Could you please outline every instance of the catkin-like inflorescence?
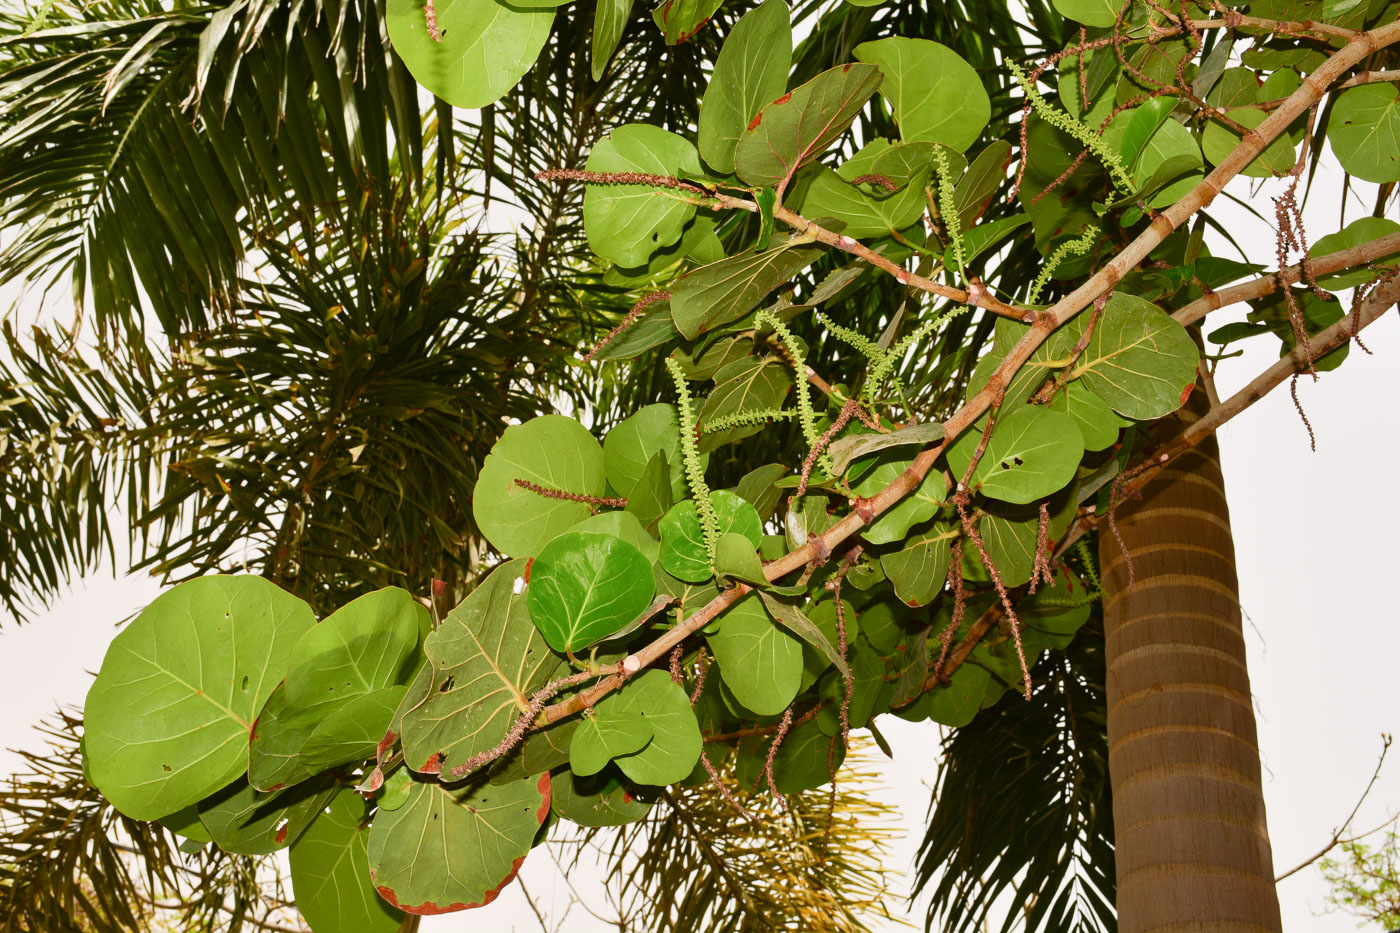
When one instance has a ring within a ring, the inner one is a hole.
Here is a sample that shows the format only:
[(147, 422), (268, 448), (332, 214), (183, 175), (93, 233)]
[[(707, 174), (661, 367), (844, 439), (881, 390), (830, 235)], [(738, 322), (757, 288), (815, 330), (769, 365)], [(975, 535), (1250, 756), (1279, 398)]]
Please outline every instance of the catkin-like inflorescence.
[(713, 567), (718, 536), (718, 520), (711, 499), (711, 494), (705, 480), (696, 438), (696, 419), (693, 401), (681, 367), (674, 358), (669, 357), (664, 361), (676, 387), (683, 460), (688, 481), (701, 523), (702, 533), (707, 549), (711, 566)]
[[(1048, 123), (1072, 136), (1083, 144), (1104, 164), (1115, 186), (1124, 194), (1132, 194), (1133, 184), (1130, 176), (1117, 153), (1103, 141), (1102, 137), (1080, 121), (1064, 111), (1057, 109), (1048, 103), (1022, 69), (1015, 62), (1007, 61), (1007, 65), (1021, 86), (1036, 114)], [(1020, 157), (1024, 160), (1028, 155), (1023, 151)]]

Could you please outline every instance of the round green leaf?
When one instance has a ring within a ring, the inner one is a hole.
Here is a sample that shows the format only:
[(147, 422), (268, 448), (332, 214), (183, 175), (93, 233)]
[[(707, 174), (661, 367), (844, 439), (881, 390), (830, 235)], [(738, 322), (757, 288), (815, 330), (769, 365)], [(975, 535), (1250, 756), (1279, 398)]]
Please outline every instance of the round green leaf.
[(1106, 27), (1114, 25), (1120, 5), (1111, 0), (1053, 0), (1054, 8), (1065, 17), (1087, 26), (1096, 27)]
[(369, 832), (365, 802), (359, 794), (350, 788), (342, 788), (291, 848), (289, 857), (293, 890), (298, 911), (317, 933), (396, 933), (403, 919), (403, 914), (391, 907), (376, 893), (369, 871), (367, 852)]
[(423, 645), (432, 669), (427, 690), (417, 696), (410, 690), (399, 710), (405, 761), (416, 771), (443, 774), (454, 779), (466, 776), (453, 773), (468, 759), (496, 746), (529, 704), (529, 696), (557, 675), (563, 661), (547, 647), (543, 637), (531, 622), (527, 606), (524, 561), (511, 561), (498, 567), (453, 610)]
[(386, 811), (398, 809), (407, 801), (413, 782), (410, 770), (404, 767), (400, 767), (393, 770), (387, 775), (376, 799), (376, 803), (379, 808)]
[[(1293, 167), (1296, 158), (1294, 148), (1286, 133), (1273, 141), (1241, 171), (1242, 175), (1265, 178), (1287, 173)], [(1241, 136), (1214, 119), (1207, 123), (1201, 138), (1201, 146), (1206, 159), (1216, 166), (1224, 161), (1241, 143)], [(1267, 113), (1253, 106), (1226, 110), (1226, 116), (1247, 129), (1256, 129), (1267, 117)]]
[(456, 107), (479, 108), (496, 101), (513, 88), (536, 60), (548, 36), (554, 16), (552, 8), (536, 8), (488, 0), (436, 0), (434, 7), (441, 41), (428, 34), (424, 0), (389, 0), (385, 13), (390, 39), (396, 52), (417, 81), (434, 94)]
[(1124, 417), (1142, 420), (1159, 418), (1182, 406), (1195, 384), (1199, 355), (1195, 344), (1183, 326), (1150, 303), (1134, 296), (1116, 293), (1110, 299), (1072, 375)]
[(316, 621), (308, 605), (264, 578), (249, 576), (210, 576), (182, 583), (160, 596), (113, 640), (86, 703), (85, 748), (93, 783), (124, 815), (152, 821), (195, 803), (234, 781), (248, 768), (247, 745), (252, 721), (285, 674), (293, 645)]
[(1349, 173), (1365, 180), (1377, 183), (1400, 181), (1400, 90), (1390, 83), (1373, 83), (1345, 90), (1335, 101), (1327, 133), (1328, 139), (1343, 168)]
[(740, 18), (726, 39), (717, 59), (700, 107), (697, 136), (700, 154), (708, 164), (723, 174), (733, 173), (738, 139), (753, 117), (765, 103), (781, 95), (785, 89), (792, 51), (792, 33), (788, 6), (785, 0), (767, 0)]
[[(944, 483), (941, 474), (931, 470), (917, 488), (879, 516), (863, 533), (863, 539), (872, 544), (883, 544), (903, 540), (913, 526), (933, 517), (943, 505)], [(870, 497), (886, 487), (912, 463), (912, 458), (904, 456), (908, 451), (888, 450), (875, 455), (875, 464), (853, 488), (858, 496)], [(856, 470), (862, 470), (862, 461), (857, 461)]]
[(531, 618), (550, 646), (560, 652), (584, 648), (623, 629), (648, 607), (655, 591), (650, 562), (635, 546), (610, 535), (570, 532), (553, 539), (535, 560), (526, 594)]
[(1051, 403), (1050, 410), (1070, 414), (1079, 426), (1083, 436), (1085, 449), (1091, 451), (1102, 450), (1117, 442), (1120, 430), (1124, 423), (1104, 401), (1079, 382), (1073, 382), (1057, 393)]
[[(693, 583), (705, 582), (712, 576), (708, 551), (705, 545), (700, 518), (694, 500), (685, 500), (673, 506), (660, 520), (659, 531), (661, 536), (660, 563), (667, 572), (681, 580)], [(762, 541), (762, 522), (753, 506), (736, 494), (727, 490), (717, 490), (711, 493), (711, 501), (716, 513), (719, 537), (729, 533), (741, 534), (757, 549)]]
[(554, 775), (552, 782), (552, 807), (556, 815), (584, 826), (619, 826), (636, 822), (646, 816), (652, 806), (650, 802), (636, 798), (627, 785), (611, 774), (597, 777), (582, 777), (565, 771)]
[(976, 141), (991, 117), (990, 99), (977, 72), (953, 50), (939, 43), (923, 39), (892, 37), (858, 45), (852, 54), (859, 60), (878, 66), (885, 78), (880, 91), (891, 102), (902, 140), (940, 143), (962, 153)]
[(653, 738), (653, 725), (645, 717), (609, 715), (609, 708), (605, 703), (602, 713), (595, 709), (585, 713), (570, 745), (569, 756), (569, 767), (576, 776), (590, 776), (598, 773), (615, 757), (640, 751)]
[(385, 588), (356, 599), (328, 617), (300, 638), (290, 656), (286, 681), (286, 700), (289, 710), (323, 708), (326, 704), (364, 695), (391, 685), (406, 683), (421, 659), (418, 650), (420, 635), (431, 629), (427, 610), (402, 588)]
[(659, 403), (646, 406), (616, 425), (605, 438), (603, 448), (607, 480), (620, 495), (630, 498), (644, 475), (650, 459), (659, 452), (664, 453), (668, 466), (673, 501), (685, 496), (685, 480), (683, 460), (681, 455), (679, 421), (674, 405)]
[(840, 768), (845, 756), (845, 748), (839, 738), (830, 737), (821, 731), (816, 721), (809, 721), (793, 728), (775, 754), (773, 770), (774, 781), (780, 793), (793, 794), (823, 786), (832, 779), (834, 770)]
[(248, 781), (258, 791), (272, 792), (308, 779), (314, 775), (301, 759), (301, 752), (306, 740), (328, 713), (338, 707), (341, 701), (331, 701), (323, 706), (306, 710), (291, 709), (287, 707), (284, 682), (271, 695), (259, 714), (250, 735), (248, 757)]
[[(589, 243), (594, 252), (627, 268), (644, 265), (654, 251), (678, 242), (697, 208), (673, 191), (644, 184), (589, 185), (584, 198), (584, 221)], [(683, 138), (653, 125), (631, 124), (615, 128), (594, 146), (585, 166), (588, 171), (603, 173), (641, 173), (679, 177), (702, 177), (702, 171), (694, 145)]]
[(371, 877), (380, 895), (397, 908), (413, 914), (436, 915), (490, 904), (515, 876), (550, 808), (550, 777), (545, 774), (502, 785), (475, 783), (451, 790), (436, 783), (414, 782), (404, 806), (392, 811), (379, 811), (371, 827), (367, 854)]
[(630, 511), (608, 511), (592, 516), (575, 526), (573, 531), (581, 533), (602, 534), (621, 539), (639, 550), (650, 562), (654, 562), (659, 554), (659, 542), (646, 531), (638, 517)]
[(942, 591), (947, 579), (947, 573), (952, 542), (960, 532), (950, 523), (936, 523), (932, 529), (907, 541), (902, 549), (881, 557), (881, 565), (900, 599), (910, 606), (926, 606)]
[(972, 480), (983, 495), (1017, 504), (1034, 502), (1064, 487), (1073, 478), (1084, 451), (1083, 437), (1076, 421), (1069, 415), (1028, 404), (998, 420)]
[(949, 684), (933, 689), (927, 716), (936, 722), (951, 727), (961, 727), (969, 724), (979, 710), (990, 679), (989, 671), (975, 664), (963, 664), (951, 675)]
[(545, 544), (591, 514), (588, 504), (539, 494), (515, 483), (518, 479), (554, 491), (593, 497), (604, 497), (606, 488), (603, 451), (595, 438), (577, 420), (559, 415), (544, 415), (506, 429), (483, 464), (472, 498), (473, 515), (480, 531), (496, 549), (511, 557), (533, 557)]
[(798, 693), (803, 669), (802, 643), (774, 623), (755, 594), (750, 593), (720, 615), (716, 631), (707, 634), (706, 639), (714, 655), (724, 681), (738, 701), (754, 713), (763, 716), (780, 714)]
[(639, 784), (664, 786), (686, 779), (697, 763), (702, 743), (699, 726), (685, 690), (671, 680), (669, 674), (653, 669), (631, 679), (623, 688), (599, 703), (598, 716), (613, 720), (641, 720), (650, 724), (653, 736), (640, 751), (616, 757), (616, 763), (626, 777)]
[(301, 750), (301, 764), (313, 772), (373, 757), (407, 688), (400, 685), (378, 690), (349, 700), (319, 723), (309, 735)]

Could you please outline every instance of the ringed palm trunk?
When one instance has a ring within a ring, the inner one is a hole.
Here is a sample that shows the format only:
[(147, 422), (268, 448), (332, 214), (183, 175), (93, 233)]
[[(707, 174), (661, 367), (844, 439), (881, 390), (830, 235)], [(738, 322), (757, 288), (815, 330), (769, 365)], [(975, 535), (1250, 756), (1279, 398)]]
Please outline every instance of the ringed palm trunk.
[(1143, 492), (1142, 498), (1118, 507), (1117, 523), (1135, 570), (1135, 584), (1129, 588), (1127, 560), (1107, 527), (1099, 535), (1105, 599), (1109, 765), (1113, 792), (1119, 926), (1121, 933), (1269, 933), (1282, 930), (1264, 807), (1256, 729), (1247, 670), (1232, 539), (1216, 440), (1213, 436), (1164, 470)]

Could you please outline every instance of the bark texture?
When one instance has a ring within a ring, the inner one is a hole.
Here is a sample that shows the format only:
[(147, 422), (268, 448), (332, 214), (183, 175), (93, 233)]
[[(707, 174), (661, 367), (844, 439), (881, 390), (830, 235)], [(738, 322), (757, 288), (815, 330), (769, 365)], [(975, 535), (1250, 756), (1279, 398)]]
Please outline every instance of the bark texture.
[(1109, 764), (1113, 792), (1119, 933), (1278, 933), (1281, 923), (1262, 793), (1256, 726), (1247, 671), (1232, 538), (1216, 440), (1212, 437), (1180, 457), (1146, 487), (1141, 498), (1118, 507), (1118, 525), (1135, 568), (1135, 584), (1129, 589), (1127, 560), (1107, 527), (1099, 535), (1105, 599)]

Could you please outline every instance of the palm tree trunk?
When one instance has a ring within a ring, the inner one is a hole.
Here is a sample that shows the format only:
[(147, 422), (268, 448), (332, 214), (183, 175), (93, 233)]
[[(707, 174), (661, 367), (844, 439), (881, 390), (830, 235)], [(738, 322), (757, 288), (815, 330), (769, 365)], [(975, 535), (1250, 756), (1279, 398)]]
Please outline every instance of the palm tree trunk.
[(1119, 507), (1117, 523), (1136, 575), (1130, 588), (1128, 564), (1116, 539), (1105, 527), (1099, 537), (1105, 599), (1109, 763), (1113, 795), (1120, 933), (1267, 933), (1282, 930), (1263, 800), (1256, 727), (1247, 670), (1232, 539), (1216, 440), (1213, 436), (1169, 465), (1144, 491), (1142, 498)]

